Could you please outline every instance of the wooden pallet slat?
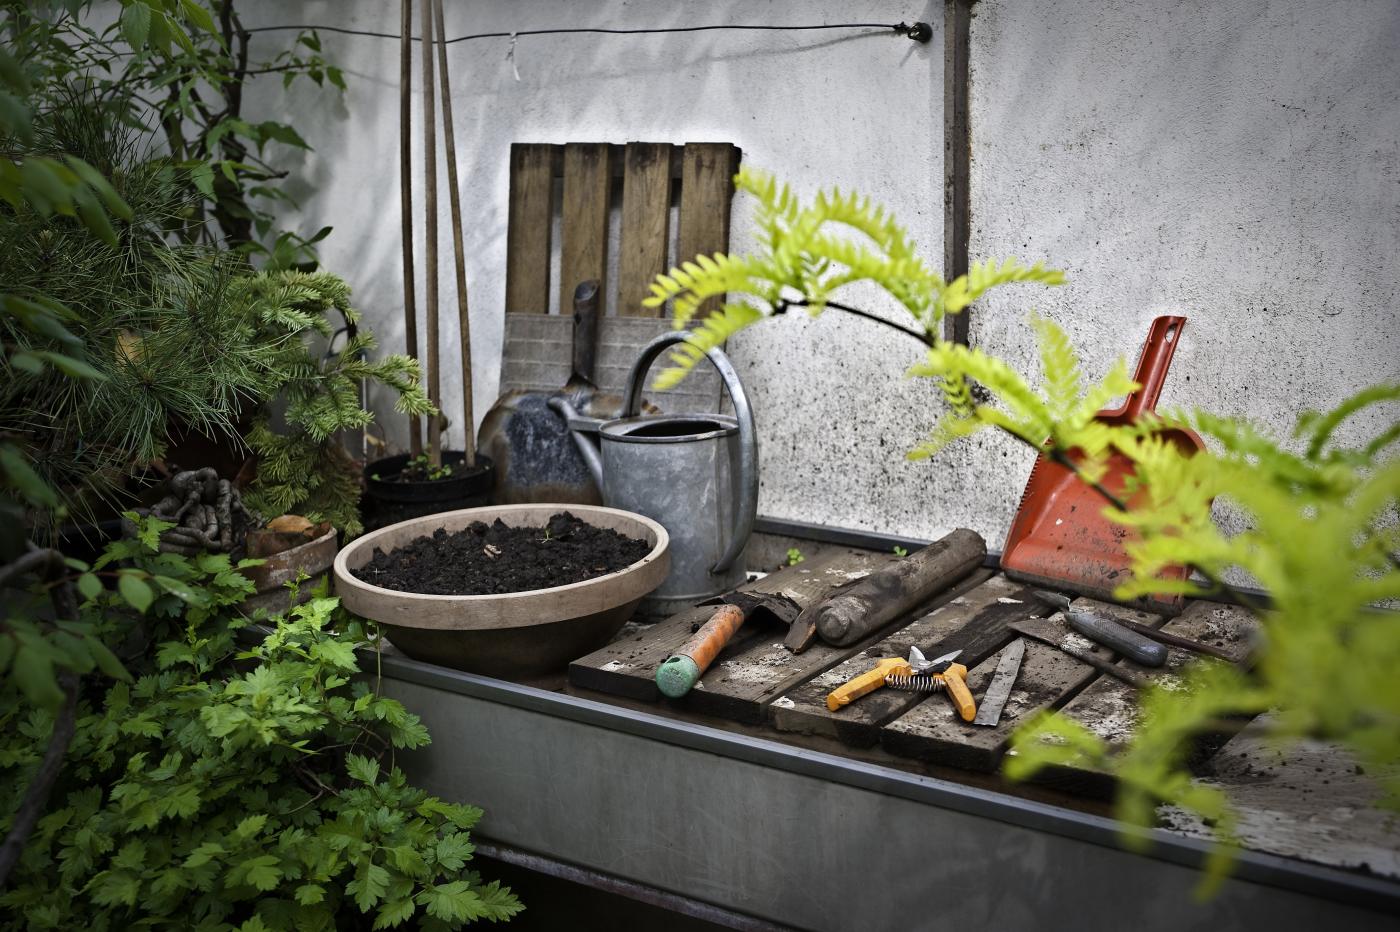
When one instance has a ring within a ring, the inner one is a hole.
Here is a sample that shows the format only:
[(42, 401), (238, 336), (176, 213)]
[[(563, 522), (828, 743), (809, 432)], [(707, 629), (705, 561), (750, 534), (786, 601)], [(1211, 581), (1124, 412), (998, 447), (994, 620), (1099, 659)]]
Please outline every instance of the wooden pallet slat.
[(610, 181), (610, 147), (603, 143), (570, 143), (564, 146), (561, 248), (561, 266), (559, 286), (559, 306), (561, 314), (572, 314), (573, 293), (579, 283), (589, 280), (598, 280), (600, 294), (607, 295), (607, 258)]
[(624, 155), (617, 312), (619, 316), (660, 317), (664, 309), (643, 307), (642, 301), (650, 295), (650, 284), (656, 276), (667, 272), (667, 252), (669, 244), (671, 179), (673, 148), (669, 143), (626, 143)]
[(545, 144), (518, 144), (511, 145), (509, 190), (505, 311), (509, 313), (547, 313), (549, 306), (549, 282), (551, 239), (554, 146)]
[[(683, 611), (646, 629), (637, 640), (622, 639), (570, 664), (569, 681), (576, 686), (651, 701), (661, 700), (654, 678), (657, 667), (713, 614), (713, 607), (702, 606)], [(726, 666), (739, 657), (766, 650), (770, 642), (781, 642), (784, 631), (746, 623), (693, 690), (675, 705), (706, 714), (717, 714), (752, 722), (762, 718), (758, 706), (750, 696), (752, 686), (735, 677), (731, 688)], [(787, 595), (803, 607), (817, 602), (840, 585), (853, 581), (893, 558), (888, 555), (832, 551), (739, 587), (743, 590)]]
[[(772, 638), (754, 647), (718, 661), (712, 671), (702, 695), (695, 696), (695, 708), (731, 719), (754, 722), (772, 721), (774, 715), (787, 705), (783, 698), (792, 691), (882, 639), (891, 630), (898, 629), (908, 617), (917, 617), (929, 608), (959, 595), (990, 574), (980, 569), (914, 610), (904, 619), (897, 619), (881, 631), (854, 645), (836, 647), (818, 640), (800, 654), (793, 654), (781, 642), (781, 637)], [(847, 569), (847, 565), (839, 565), (827, 571), (839, 573)]]
[[(696, 255), (727, 251), (729, 240), (730, 208), (734, 192), (733, 177), (738, 167), (740, 151), (736, 146), (726, 143), (686, 143), (683, 152), (682, 179), (676, 265), (693, 260)], [(697, 318), (702, 318), (717, 309), (721, 304), (720, 296), (715, 296), (702, 304), (696, 313)]]
[[(1062, 708), (1062, 713), (1083, 725), (1113, 747), (1120, 747), (1129, 742), (1140, 721), (1138, 692), (1118, 679), (1100, 676)], [(1182, 614), (1161, 625), (1163, 631), (1212, 644), (1230, 652), (1235, 662), (1244, 661), (1249, 651), (1251, 633), (1257, 628), (1257, 620), (1244, 608), (1216, 603), (1190, 602)], [(1062, 767), (1046, 774), (1043, 781), (1086, 795), (1109, 798), (1116, 786), (1112, 777), (1099, 771)], [(1167, 684), (1178, 683), (1187, 666), (1201, 656), (1175, 647), (1169, 649), (1168, 662), (1161, 668), (1146, 668), (1126, 660), (1118, 661), (1150, 681)], [(1141, 620), (1142, 613), (1088, 599), (1077, 599), (1073, 606), (1076, 610), (1102, 612)], [(1199, 737), (1192, 755), (1199, 759), (1209, 758), (1228, 738), (1228, 734)]]
[[(781, 696), (772, 705), (771, 716), (774, 726), (781, 731), (832, 736), (850, 745), (869, 746), (878, 742), (881, 726), (923, 702), (927, 695), (886, 689), (878, 690), (833, 713), (826, 706), (826, 696), (836, 687), (871, 668), (880, 658), (907, 657), (910, 646), (918, 646), (930, 660), (956, 649), (962, 651), (957, 661), (974, 668), (1015, 636), (1005, 628), (1009, 622), (1045, 612), (1044, 607), (1030, 595), (1030, 588), (984, 570), (968, 580), (972, 585), (931, 612), (894, 631), (838, 665)], [(951, 709), (946, 696), (939, 694), (933, 701)]]
[[(1018, 676), (997, 727), (984, 727), (962, 721), (945, 697), (935, 696), (885, 725), (880, 734), (881, 744), (892, 753), (983, 772), (994, 770), (1004, 755), (1011, 732), (1037, 710), (1059, 708), (1101, 675), (1096, 670), (1050, 645), (1025, 637), (1026, 649)], [(1113, 655), (1069, 629), (1059, 614), (1043, 622), (1063, 641), (1107, 659)], [(999, 657), (989, 657), (968, 672), (968, 686), (974, 696), (980, 699), (994, 675)]]

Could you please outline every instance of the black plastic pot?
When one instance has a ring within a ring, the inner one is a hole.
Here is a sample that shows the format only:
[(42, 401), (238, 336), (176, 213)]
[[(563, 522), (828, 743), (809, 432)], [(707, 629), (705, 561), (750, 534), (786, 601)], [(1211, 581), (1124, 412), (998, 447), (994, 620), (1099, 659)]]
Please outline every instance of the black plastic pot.
[(453, 474), (445, 479), (403, 482), (397, 478), (410, 460), (410, 454), (401, 454), (373, 461), (365, 467), (366, 490), (362, 503), (362, 512), (366, 530), (372, 530), (409, 519), (442, 512), (489, 505), (494, 485), (494, 465), (489, 457), (478, 455), (476, 468), (468, 473), (463, 466), (465, 455), (462, 451), (443, 451), (442, 463), (453, 467)]

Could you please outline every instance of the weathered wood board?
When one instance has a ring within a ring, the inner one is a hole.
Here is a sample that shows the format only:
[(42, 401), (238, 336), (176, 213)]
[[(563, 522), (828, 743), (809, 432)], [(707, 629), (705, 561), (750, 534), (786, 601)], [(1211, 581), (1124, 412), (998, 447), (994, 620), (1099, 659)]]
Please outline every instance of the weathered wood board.
[[(971, 770), (994, 771), (1006, 751), (1010, 735), (1017, 726), (1038, 710), (1059, 708), (1101, 675), (1097, 670), (1051, 646), (1030, 638), (1024, 638), (1026, 646), (1021, 668), (998, 724), (994, 727), (978, 726), (962, 721), (945, 696), (935, 695), (886, 725), (880, 732), (881, 745), (895, 753)], [(1112, 654), (1068, 628), (1059, 612), (1043, 623), (1057, 633), (1061, 642), (1111, 660)], [(969, 671), (968, 684), (975, 698), (984, 695), (1000, 657), (989, 657)]]
[[(1140, 720), (1138, 690), (1114, 678), (1101, 676), (1064, 706), (1062, 712), (1104, 740), (1113, 748), (1128, 743)], [(1230, 652), (1235, 662), (1245, 661), (1256, 622), (1251, 614), (1242, 608), (1217, 603), (1191, 602), (1180, 615), (1159, 626), (1168, 633), (1202, 641)], [(1075, 767), (1056, 767), (1041, 774), (1039, 781), (1084, 796), (1110, 798), (1117, 787), (1114, 778), (1099, 770)], [(1123, 659), (1119, 663), (1164, 688), (1179, 688), (1186, 667), (1202, 655), (1171, 646), (1166, 664), (1160, 668), (1147, 668)], [(1139, 621), (1151, 615), (1089, 599), (1077, 599), (1072, 606), (1075, 610), (1096, 612)], [(1193, 755), (1197, 758), (1208, 757), (1229, 735), (1200, 737)], [(1208, 662), (1223, 662), (1207, 657)]]
[[(1124, 660), (1069, 629), (1062, 616), (1034, 597), (1032, 587), (980, 568), (924, 605), (856, 645), (840, 648), (819, 642), (797, 656), (781, 645), (785, 629), (772, 623), (746, 624), (689, 694), (678, 701), (662, 700), (654, 682), (655, 670), (709, 618), (713, 607), (697, 607), (650, 626), (629, 626), (626, 636), (570, 665), (569, 680), (575, 686), (652, 702), (665, 701), (670, 708), (790, 733), (833, 738), (849, 747), (880, 745), (891, 753), (944, 766), (987, 772), (995, 770), (1007, 752), (1011, 733), (1037, 710), (1061, 709), (1113, 744), (1125, 740), (1136, 720), (1134, 689), (1051, 646), (1028, 637), (1020, 671), (997, 726), (976, 726), (961, 720), (945, 693), (923, 694), (882, 688), (833, 713), (825, 707), (827, 693), (887, 657), (905, 657), (915, 645), (930, 659), (960, 648), (959, 660), (969, 668), (968, 686), (980, 705), (1005, 647), (1019, 636), (1008, 625), (1032, 618), (1060, 641), (1148, 677), (1171, 680), (1191, 655), (1172, 647), (1168, 666), (1155, 672)], [(740, 588), (788, 595), (805, 608), (894, 559), (891, 555), (831, 549)], [(1241, 608), (1198, 601), (1166, 625), (1168, 631), (1228, 650), (1241, 659), (1249, 652), (1253, 621)], [(1037, 779), (1080, 793), (1100, 796), (1113, 786), (1103, 774), (1057, 767)], [(1130, 608), (1079, 598), (1073, 607), (1158, 627), (1163, 618)]]
[[(712, 615), (713, 607), (697, 607), (677, 614), (644, 630), (630, 640), (617, 641), (570, 664), (569, 679), (574, 685), (646, 700), (661, 699), (654, 680), (656, 668)], [(786, 631), (746, 624), (680, 705), (756, 723), (762, 717), (743, 678), (748, 666), (766, 667), (779, 662), (803, 668), (820, 655), (810, 651), (795, 657), (782, 649), (780, 643)], [(834, 550), (739, 587), (744, 590), (787, 595), (803, 607), (818, 601), (836, 588), (858, 579), (895, 558), (890, 555)], [(774, 642), (787, 658), (762, 659)], [(752, 657), (743, 668), (735, 667), (733, 661), (738, 657)]]
[(633, 142), (626, 144), (622, 201), (617, 312), (621, 316), (661, 316), (662, 309), (646, 309), (641, 302), (650, 295), (649, 286), (655, 277), (667, 270), (667, 248), (669, 244), (671, 179), (673, 148), (670, 144)]
[[(1135, 689), (1112, 677), (1102, 677), (1067, 704), (1062, 711), (1113, 746), (1125, 744), (1138, 725), (1138, 704)], [(1243, 660), (1247, 652), (1250, 634), (1257, 626), (1252, 616), (1242, 608), (1214, 603), (1195, 602), (1189, 604), (1182, 614), (1160, 626), (1165, 632), (1205, 642), (1230, 651), (1235, 662)], [(1186, 667), (1201, 656), (1180, 648), (1171, 647), (1167, 662), (1162, 668), (1150, 669), (1125, 660), (1120, 662), (1152, 681), (1171, 688), (1181, 683), (1181, 677)], [(1143, 614), (1087, 599), (1077, 599), (1072, 607), (1076, 610), (1097, 612), (1140, 620)]]
[[(1376, 875), (1400, 880), (1400, 816), (1376, 808), (1384, 793), (1378, 774), (1359, 764), (1346, 748), (1310, 739), (1282, 748), (1266, 739), (1267, 714), (1234, 737), (1214, 755), (1199, 782), (1226, 790), (1237, 814), (1239, 839), (1248, 849), (1350, 869), (1365, 869)], [(1211, 830), (1198, 817), (1166, 805), (1157, 812), (1168, 828), (1196, 838), (1212, 838)]]
[[(930, 660), (957, 649), (962, 651), (957, 661), (974, 668), (1015, 636), (1005, 626), (1010, 622), (1045, 613), (1045, 608), (1030, 594), (1032, 590), (1001, 575), (985, 577), (978, 585), (863, 649), (841, 663), (778, 697), (773, 703), (772, 722), (778, 730), (831, 736), (858, 747), (876, 743), (881, 725), (901, 715), (925, 699), (926, 694), (880, 689), (833, 713), (826, 708), (826, 697), (831, 690), (870, 669), (878, 660), (888, 657), (907, 657), (910, 646), (917, 646)], [(934, 699), (947, 706), (947, 696), (937, 695)]]

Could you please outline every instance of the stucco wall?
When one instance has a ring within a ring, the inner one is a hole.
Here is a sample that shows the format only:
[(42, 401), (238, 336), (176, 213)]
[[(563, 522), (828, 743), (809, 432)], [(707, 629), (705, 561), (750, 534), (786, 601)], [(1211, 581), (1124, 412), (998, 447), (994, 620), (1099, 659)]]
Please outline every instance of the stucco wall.
[[(972, 255), (1042, 255), (1067, 271), (1070, 283), (1059, 289), (1015, 289), (989, 296), (974, 312), (971, 339), (1036, 371), (1026, 312), (1035, 307), (1067, 327), (1086, 357), (1086, 371), (1099, 376), (1118, 354), (1134, 359), (1153, 316), (1167, 312), (1189, 316), (1161, 406), (1199, 406), (1255, 418), (1284, 433), (1302, 409), (1331, 407), (1364, 384), (1400, 376), (1400, 5), (1384, 0), (1319, 4), (1301, 0), (1230, 0), (1226, 2), (1018, 2), (982, 0), (972, 22), (973, 199)], [(1004, 530), (1016, 498), (975, 493), (976, 489), (1017, 487), (1030, 462), (1025, 452), (997, 439), (971, 455), (971, 468), (995, 482), (973, 486), (950, 522)], [(1380, 427), (1380, 416), (1356, 418), (1341, 434), (1354, 439)]]
[[(1397, 248), (1400, 232), (1400, 7), (1389, 1), (1266, 0), (1186, 3), (981, 0), (972, 24), (972, 255), (1044, 259), (1069, 271), (1064, 289), (1011, 288), (974, 308), (973, 340), (1031, 366), (1025, 311), (1036, 306), (1070, 329), (1096, 375), (1118, 354), (1134, 355), (1153, 314), (1175, 310), (1191, 317), (1163, 402), (1248, 413), (1282, 429), (1300, 408), (1326, 406), (1364, 383), (1397, 374)], [(496, 394), (501, 348), (508, 148), (512, 141), (733, 141), (749, 163), (778, 171), (804, 196), (829, 183), (859, 190), (894, 208), (935, 267), (942, 259), (943, 4), (735, 0), (706, 4), (515, 2), (448, 5), (448, 35), (557, 26), (932, 21), (935, 39), (924, 47), (891, 35), (788, 33), (526, 37), (517, 44), (518, 83), (506, 59), (507, 39), (452, 45), (454, 101), (467, 229), (478, 418)], [(901, 458), (931, 425), (939, 405), (930, 387), (900, 377), (919, 347), (866, 324), (829, 315), (814, 323), (797, 317), (744, 333), (730, 349), (757, 407), (762, 441), (763, 514), (926, 537), (968, 525), (999, 546), (1030, 465), (1025, 451), (988, 435), (930, 464)], [(299, 222), (308, 232), (327, 222), (337, 229), (321, 250), (327, 265), (347, 277), (386, 347), (401, 347), (397, 161), (397, 42), (325, 33), (326, 51), (345, 65), (351, 88), (344, 98), (269, 85), (251, 100), (249, 111), (291, 114), (316, 149), (302, 165), (310, 186)], [(321, 23), (396, 33), (397, 3), (249, 3), (246, 24)], [(740, 197), (734, 207), (734, 249), (748, 248), (750, 204)], [(445, 401), (456, 405), (455, 352), (444, 353)], [(384, 398), (379, 412), (399, 444), (405, 433)], [(442, 295), (452, 295), (450, 262), (442, 262)], [(450, 303), (444, 346), (457, 345)], [(289, 35), (262, 34), (269, 47)], [(852, 303), (879, 304), (856, 292)]]

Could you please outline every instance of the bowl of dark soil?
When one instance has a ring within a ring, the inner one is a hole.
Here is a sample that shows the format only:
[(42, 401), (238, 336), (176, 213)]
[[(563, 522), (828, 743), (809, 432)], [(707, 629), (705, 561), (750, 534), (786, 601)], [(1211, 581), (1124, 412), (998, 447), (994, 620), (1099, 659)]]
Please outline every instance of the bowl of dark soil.
[(606, 643), (629, 618), (642, 598), (663, 582), (669, 570), (669, 536), (659, 523), (632, 512), (587, 505), (531, 504), (464, 509), (413, 519), (363, 535), (340, 551), (333, 568), (338, 596), (350, 611), (382, 623), (391, 642), (410, 657), (477, 673), (499, 676), (531, 676), (555, 670)]
[(465, 467), (465, 454), (460, 451), (443, 451), (442, 466), (434, 468), (429, 465), (425, 456), (414, 458), (405, 453), (373, 461), (365, 467), (365, 492), (362, 509), (365, 526), (372, 530), (421, 516), (487, 505), (490, 501), (495, 481), (494, 464), (489, 457), (477, 455), (475, 468)]

